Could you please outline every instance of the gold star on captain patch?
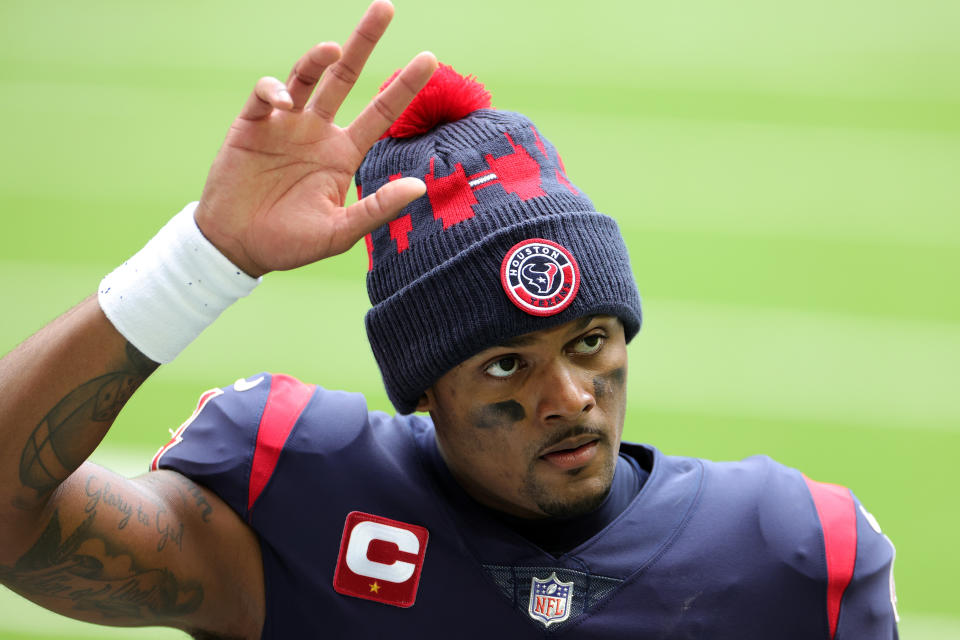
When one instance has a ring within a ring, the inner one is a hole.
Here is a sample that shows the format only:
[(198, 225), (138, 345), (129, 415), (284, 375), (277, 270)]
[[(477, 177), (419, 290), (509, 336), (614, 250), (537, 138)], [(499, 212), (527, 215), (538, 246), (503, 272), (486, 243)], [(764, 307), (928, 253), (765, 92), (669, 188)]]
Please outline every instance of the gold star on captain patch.
[(380, 586), (377, 582), (373, 582), (375, 583), (370, 584), (370, 592), (374, 593), (378, 593), (380, 588)]

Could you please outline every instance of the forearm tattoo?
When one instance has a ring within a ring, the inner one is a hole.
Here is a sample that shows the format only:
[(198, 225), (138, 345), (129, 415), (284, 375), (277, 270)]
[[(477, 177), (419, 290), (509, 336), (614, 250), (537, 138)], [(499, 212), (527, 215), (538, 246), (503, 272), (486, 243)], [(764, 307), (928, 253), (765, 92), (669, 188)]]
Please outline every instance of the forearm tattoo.
[(109, 426), (137, 388), (159, 366), (127, 342), (126, 352), (127, 360), (119, 370), (95, 378), (77, 387), (58, 402), (43, 418), (29, 437), (21, 456), (19, 473), (22, 485), (35, 489), (41, 494), (51, 491), (70, 475), (90, 454), (94, 445), (91, 441), (90, 428), (93, 423)]

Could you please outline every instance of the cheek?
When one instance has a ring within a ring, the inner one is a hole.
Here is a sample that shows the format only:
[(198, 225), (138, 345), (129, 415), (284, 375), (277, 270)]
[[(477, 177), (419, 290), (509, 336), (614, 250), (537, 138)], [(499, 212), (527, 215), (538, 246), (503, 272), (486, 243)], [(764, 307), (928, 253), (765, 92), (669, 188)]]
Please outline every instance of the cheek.
[(595, 397), (598, 401), (603, 399), (611, 394), (622, 392), (625, 381), (626, 372), (624, 366), (604, 374), (594, 377), (593, 384)]
[[(503, 415), (503, 406), (499, 412), (484, 411), (485, 407), (480, 407), (466, 413), (463, 420), (457, 423), (453, 429), (438, 429), (437, 436), (445, 455), (446, 462), (463, 476), (495, 493), (502, 493), (505, 487), (515, 486), (517, 475), (527, 467), (528, 458), (522, 436), (523, 430), (520, 424)], [(522, 408), (519, 404), (506, 415), (517, 417)]]
[(526, 416), (523, 406), (515, 400), (509, 400), (501, 402), (494, 403), (471, 409), (468, 415), (468, 422), (478, 430), (504, 429), (513, 427), (517, 423), (523, 421)]

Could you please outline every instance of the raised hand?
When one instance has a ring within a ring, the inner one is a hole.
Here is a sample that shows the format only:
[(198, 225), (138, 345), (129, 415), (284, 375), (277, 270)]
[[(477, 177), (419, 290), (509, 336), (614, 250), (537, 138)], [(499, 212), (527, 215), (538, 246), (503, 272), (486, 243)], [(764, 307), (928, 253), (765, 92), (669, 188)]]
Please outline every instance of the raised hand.
[(195, 215), (198, 226), (208, 239), (239, 267), (254, 277), (273, 270), (291, 269), (343, 252), (365, 234), (394, 217), (407, 204), (424, 193), (424, 183), (411, 177), (393, 181), (349, 207), (343, 207), (352, 177), (369, 149), (428, 81), (437, 64), (433, 54), (421, 53), (412, 60), (390, 86), (373, 99), (348, 126), (341, 128), (332, 121), (394, 13), (388, 0), (375, 0), (343, 47), (331, 42), (317, 44), (297, 62), (285, 83), (271, 77), (261, 78), (229, 132), (213, 164)]

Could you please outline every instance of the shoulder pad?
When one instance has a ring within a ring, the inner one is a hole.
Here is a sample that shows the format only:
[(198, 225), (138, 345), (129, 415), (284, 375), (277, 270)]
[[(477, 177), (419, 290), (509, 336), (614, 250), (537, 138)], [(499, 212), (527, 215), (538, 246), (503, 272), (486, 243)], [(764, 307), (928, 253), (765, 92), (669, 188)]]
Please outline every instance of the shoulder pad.
[(232, 386), (206, 391), (201, 397), (194, 412), (172, 435), (171, 440), (156, 453), (151, 464), (151, 469), (171, 469), (179, 472), (214, 491), (244, 518), (268, 480), (290, 433), (302, 413), (315, 394), (316, 385), (307, 385), (289, 376), (263, 373), (246, 379), (239, 379)]

